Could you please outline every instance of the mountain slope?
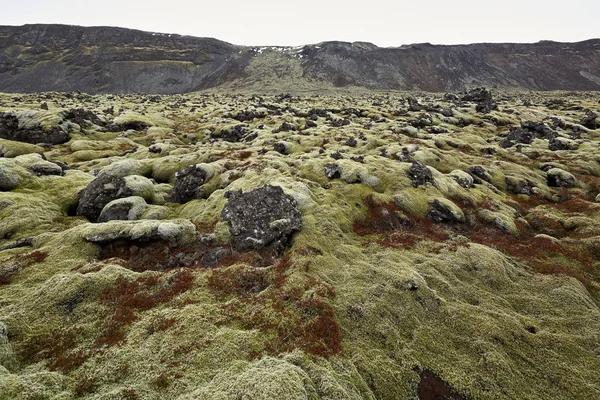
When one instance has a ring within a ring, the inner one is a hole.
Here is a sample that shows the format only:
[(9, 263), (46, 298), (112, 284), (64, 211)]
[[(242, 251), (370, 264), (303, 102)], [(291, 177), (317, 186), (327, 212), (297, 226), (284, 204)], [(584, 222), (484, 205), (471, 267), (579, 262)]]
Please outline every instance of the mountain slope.
[(19, 27), (0, 26), (0, 90), (8, 92), (63, 91), (78, 90), (93, 93), (181, 93), (221, 87), (239, 90), (310, 90), (351, 86), (382, 90), (417, 90), (436, 91), (459, 90), (478, 85), (510, 89), (547, 90), (600, 90), (600, 40), (596, 39), (577, 43), (542, 42), (534, 44), (483, 44), (440, 46), (428, 44), (409, 45), (396, 48), (380, 48), (369, 43), (328, 42), (298, 47), (249, 47), (237, 46), (213, 39), (145, 32), (120, 28), (53, 25), (27, 25)]

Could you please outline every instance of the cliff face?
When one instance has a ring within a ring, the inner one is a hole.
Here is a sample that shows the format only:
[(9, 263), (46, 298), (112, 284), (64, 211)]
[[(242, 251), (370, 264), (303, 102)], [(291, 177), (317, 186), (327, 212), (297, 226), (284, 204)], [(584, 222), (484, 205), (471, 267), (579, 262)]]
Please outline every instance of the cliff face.
[(540, 90), (600, 90), (600, 39), (576, 43), (541, 42), (534, 44), (483, 44), (448, 46), (421, 44), (390, 48), (381, 48), (368, 43), (329, 42), (298, 47), (243, 47), (208, 38), (152, 33), (120, 28), (98, 27), (90, 28), (60, 25), (26, 25), (20, 27), (0, 26), (0, 90), (8, 92), (63, 91), (78, 90), (93, 93), (181, 93), (211, 88), (304, 90), (352, 86), (383, 90), (416, 90), (435, 91), (458, 90), (477, 85), (505, 88)]

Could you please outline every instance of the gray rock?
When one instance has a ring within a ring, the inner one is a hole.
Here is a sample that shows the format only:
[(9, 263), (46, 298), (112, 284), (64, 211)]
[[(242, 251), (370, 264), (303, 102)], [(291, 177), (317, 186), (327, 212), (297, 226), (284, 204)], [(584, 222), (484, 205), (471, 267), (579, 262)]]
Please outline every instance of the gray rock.
[(337, 164), (333, 163), (329, 163), (324, 166), (324, 172), (326, 177), (331, 180), (340, 178), (342, 173), (341, 169)]
[(20, 178), (18, 174), (14, 171), (6, 164), (0, 164), (0, 191), (10, 191), (18, 187), (20, 182)]
[(285, 155), (291, 154), (290, 153), (291, 147), (291, 143), (283, 141), (281, 141), (274, 144), (274, 150), (279, 153)]
[(428, 216), (431, 220), (438, 223), (443, 222), (447, 223), (450, 222), (462, 222), (464, 219), (464, 215), (463, 215), (452, 208), (449, 204), (445, 204), (436, 199), (430, 205)]
[(491, 181), (491, 177), (490, 176), (484, 167), (480, 166), (471, 166), (473, 167), (469, 167), (468, 171), (473, 177), (477, 179), (474, 183), (481, 183), (481, 181), (485, 181), (489, 183)]
[(414, 161), (409, 170), (409, 177), (413, 183), (413, 187), (417, 187), (421, 185), (425, 185), (427, 183), (432, 183), (433, 185), (434, 179), (432, 173), (427, 166), (419, 161)]
[(146, 201), (142, 197), (134, 196), (122, 198), (111, 201), (104, 207), (98, 219), (98, 222), (106, 222), (114, 220), (130, 220), (128, 221), (138, 220), (142, 215), (147, 205)]
[(202, 197), (203, 192), (201, 186), (210, 178), (210, 174), (202, 165), (198, 164), (196, 165), (191, 165), (176, 173), (174, 187), (171, 197), (171, 201), (183, 204), (195, 199), (203, 198)]
[(595, 129), (593, 130), (600, 128), (600, 123), (598, 119), (598, 114), (588, 109), (585, 115), (580, 122), (580, 125), (582, 125), (589, 129)]
[(292, 234), (302, 228), (301, 214), (293, 197), (285, 194), (281, 188), (277, 186), (268, 185), (249, 192), (235, 191), (226, 192), (227, 202), (222, 212), (222, 218), (228, 222), (232, 247), (238, 251), (262, 250), (267, 248), (273, 251), (275, 256), (281, 255)]
[(93, 222), (97, 221), (102, 211), (107, 204), (116, 199), (127, 197), (131, 195), (131, 191), (127, 188), (125, 179), (109, 173), (101, 173), (98, 177), (91, 182), (80, 194), (79, 203), (76, 212), (77, 215), (86, 216), (89, 220)]
[(31, 170), (38, 176), (51, 175), (56, 175), (60, 176), (64, 174), (63, 168), (55, 163), (50, 162), (46, 161), (41, 161), (36, 163), (31, 166)]

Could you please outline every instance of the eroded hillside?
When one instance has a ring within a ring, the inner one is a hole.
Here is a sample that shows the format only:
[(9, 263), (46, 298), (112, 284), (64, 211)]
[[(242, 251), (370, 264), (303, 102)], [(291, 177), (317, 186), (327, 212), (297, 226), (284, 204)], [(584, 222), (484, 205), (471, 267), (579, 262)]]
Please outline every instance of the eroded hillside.
[(597, 93), (492, 93), (477, 89), (465, 94), (414, 94), (279, 96), (200, 94), (165, 96), (58, 94), (0, 95), (0, 398), (21, 399), (436, 399), (590, 399), (600, 397), (600, 215), (599, 98)]
[(79, 91), (90, 93), (150, 93), (173, 94), (209, 89), (278, 93), (292, 91), (298, 93), (346, 88), (351, 89), (448, 91), (469, 89), (478, 85), (515, 90), (600, 90), (600, 39), (595, 39), (574, 43), (543, 41), (531, 44), (497, 43), (450, 45), (414, 44), (391, 48), (382, 48), (366, 42), (325, 42), (294, 47), (278, 46), (237, 46), (214, 39), (158, 33), (111, 27), (87, 27), (51, 24), (33, 24), (21, 26), (0, 26), (0, 92)]

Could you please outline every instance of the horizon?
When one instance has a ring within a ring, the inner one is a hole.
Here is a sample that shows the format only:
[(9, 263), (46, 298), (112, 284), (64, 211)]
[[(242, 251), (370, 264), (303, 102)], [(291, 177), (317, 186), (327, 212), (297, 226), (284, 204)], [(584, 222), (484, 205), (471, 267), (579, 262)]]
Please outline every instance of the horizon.
[(37, 0), (23, 0), (5, 6), (0, 17), (0, 25), (17, 26), (28, 24), (56, 24), (89, 27), (119, 27), (149, 32), (211, 38), (242, 46), (270, 46), (291, 47), (333, 41), (373, 43), (379, 47), (399, 47), (412, 44), (429, 43), (437, 45), (463, 45), (479, 43), (537, 43), (541, 41), (572, 43), (600, 37), (600, 32), (594, 16), (600, 15), (600, 3), (589, 0), (577, 1), (565, 8), (562, 4), (535, 0), (526, 3), (516, 0), (508, 0), (501, 4), (482, 5), (474, 0), (460, 0), (451, 4), (439, 1), (415, 4), (401, 4), (379, 0), (370, 2), (368, 9), (353, 7), (339, 1), (323, 3), (316, 0), (308, 0), (297, 6), (283, 5), (267, 0), (253, 2), (200, 4), (189, 0), (172, 0), (167, 7), (162, 1), (110, 0), (82, 4), (74, 0), (57, 0), (51, 4)]

